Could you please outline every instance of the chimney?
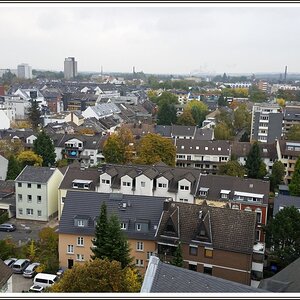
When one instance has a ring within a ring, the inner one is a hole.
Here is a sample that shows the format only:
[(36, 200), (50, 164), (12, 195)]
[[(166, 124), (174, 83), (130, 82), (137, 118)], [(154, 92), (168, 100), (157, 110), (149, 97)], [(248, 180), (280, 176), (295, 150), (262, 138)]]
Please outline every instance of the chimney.
[(166, 199), (163, 204), (163, 209), (164, 211), (168, 211), (170, 208), (171, 201), (168, 199)]

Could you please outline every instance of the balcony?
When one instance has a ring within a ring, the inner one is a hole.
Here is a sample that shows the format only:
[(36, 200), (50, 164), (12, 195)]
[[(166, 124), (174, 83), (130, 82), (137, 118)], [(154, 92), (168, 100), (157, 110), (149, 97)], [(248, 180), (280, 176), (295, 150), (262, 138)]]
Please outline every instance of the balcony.
[(255, 253), (264, 254), (265, 252), (265, 243), (259, 242), (255, 242), (255, 243), (253, 247), (253, 253)]
[(264, 265), (262, 261), (262, 263), (252, 262), (252, 266), (251, 270), (254, 271), (259, 272), (263, 272), (263, 267)]

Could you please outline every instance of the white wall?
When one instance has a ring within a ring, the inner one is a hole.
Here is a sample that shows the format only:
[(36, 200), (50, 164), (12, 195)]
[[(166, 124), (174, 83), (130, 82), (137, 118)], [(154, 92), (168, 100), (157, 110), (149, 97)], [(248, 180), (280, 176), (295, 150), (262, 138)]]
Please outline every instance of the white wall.
[[(134, 194), (139, 195), (147, 195), (152, 196), (153, 194), (153, 180), (151, 180), (146, 176), (143, 174), (142, 174), (136, 177), (136, 189), (134, 193)], [(144, 187), (142, 187), (142, 182), (146, 183)]]
[(6, 129), (10, 128), (10, 121), (9, 119), (3, 110), (0, 110), (0, 129)]
[(8, 165), (8, 160), (4, 157), (0, 155), (0, 180), (6, 180)]
[[(164, 177), (159, 177), (156, 182), (156, 188), (154, 192), (154, 196), (163, 197), (170, 197), (174, 199), (176, 198), (174, 193), (169, 193), (168, 191), (169, 185), (169, 181)], [(166, 184), (166, 187), (159, 187), (160, 182), (162, 184)]]
[[(110, 186), (111, 186), (111, 176), (106, 173), (104, 173), (100, 175), (100, 183), (98, 188), (98, 192), (107, 193), (108, 193), (112, 192), (112, 190)], [(109, 184), (103, 183), (102, 184), (102, 180), (109, 180)]]
[[(180, 201), (180, 199), (186, 199), (189, 201), (183, 201), (185, 202), (192, 203), (194, 202), (194, 198), (193, 195), (190, 194), (191, 189), (191, 185), (190, 181), (186, 180), (187, 179), (183, 179), (179, 181), (178, 182), (178, 192), (177, 196), (176, 201)], [(187, 186), (189, 187), (188, 190), (182, 190), (181, 191), (180, 186)]]
[[(124, 194), (128, 194), (132, 195), (133, 193), (132, 186), (133, 188), (133, 181), (131, 177), (127, 175), (126, 175), (122, 177), (121, 178), (121, 183), (120, 192)], [(130, 182), (130, 186), (123, 186), (123, 182)]]

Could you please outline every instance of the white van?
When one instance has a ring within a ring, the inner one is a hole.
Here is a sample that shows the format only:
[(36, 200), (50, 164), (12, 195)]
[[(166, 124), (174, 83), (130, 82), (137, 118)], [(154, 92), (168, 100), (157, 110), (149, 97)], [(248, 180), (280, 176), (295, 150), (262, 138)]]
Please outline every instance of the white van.
[(58, 276), (56, 275), (44, 273), (39, 273), (34, 277), (33, 284), (36, 285), (46, 288), (44, 287), (49, 287), (58, 281)]

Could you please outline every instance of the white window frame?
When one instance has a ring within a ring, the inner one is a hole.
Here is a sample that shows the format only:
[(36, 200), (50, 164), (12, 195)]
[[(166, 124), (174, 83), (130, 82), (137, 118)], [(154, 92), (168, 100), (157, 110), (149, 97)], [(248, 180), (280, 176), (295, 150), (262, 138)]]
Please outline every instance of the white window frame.
[[(37, 215), (38, 217), (42, 217), (42, 211), (41, 210), (37, 210)], [(39, 214), (40, 211), (40, 216)]]
[(67, 253), (70, 254), (74, 254), (74, 245), (67, 245)]
[(140, 259), (136, 259), (136, 266), (139, 267), (144, 267), (144, 260)]
[(123, 222), (119, 225), (121, 226), (121, 230), (127, 230), (127, 223), (123, 223)]
[(77, 246), (83, 247), (84, 245), (84, 237), (80, 236), (78, 237), (77, 238)]
[(80, 227), (84, 227), (84, 221), (82, 220), (78, 220), (77, 222), (77, 226)]
[(84, 254), (76, 254), (76, 261), (84, 261)]
[(144, 242), (140, 241), (137, 241), (136, 244), (136, 251), (144, 251)]
[(136, 229), (137, 231), (141, 231), (141, 224), (139, 223), (136, 224)]
[(23, 208), (19, 208), (18, 211), (19, 215), (23, 215)]
[[(38, 195), (37, 194), (37, 202), (39, 205), (42, 201), (42, 196)], [(38, 198), (38, 197), (40, 197), (40, 201)]]
[[(26, 211), (26, 215), (31, 216), (33, 215), (33, 209), (29, 208), (27, 208)], [(30, 213), (29, 214), (29, 212), (30, 212)]]

